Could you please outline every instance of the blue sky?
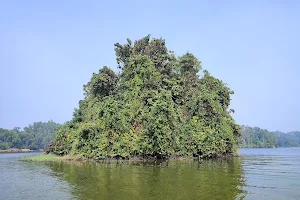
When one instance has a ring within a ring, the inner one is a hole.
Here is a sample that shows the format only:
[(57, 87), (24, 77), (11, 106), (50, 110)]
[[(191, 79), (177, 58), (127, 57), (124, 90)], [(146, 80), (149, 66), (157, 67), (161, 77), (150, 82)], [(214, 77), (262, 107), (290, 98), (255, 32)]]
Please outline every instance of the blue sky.
[(38, 1), (17, 1), (11, 0), (0, 3), (0, 105), (0, 127), (6, 128), (23, 127), (35, 121), (46, 121), (51, 119), (60, 123), (70, 120), (74, 109), (83, 97), (82, 87), (91, 77), (92, 73), (98, 71), (104, 64), (116, 70), (116, 65), (113, 43), (118, 42), (124, 43), (128, 37), (134, 40), (150, 34), (154, 37), (164, 37), (169, 48), (179, 55), (189, 51), (196, 55), (202, 62), (202, 66), (215, 76), (225, 81), (236, 92), (232, 97), (231, 107), (235, 109), (234, 119), (241, 124), (282, 131), (300, 130), (300, 53), (300, 1), (255, 0), (249, 1), (134, 1)]

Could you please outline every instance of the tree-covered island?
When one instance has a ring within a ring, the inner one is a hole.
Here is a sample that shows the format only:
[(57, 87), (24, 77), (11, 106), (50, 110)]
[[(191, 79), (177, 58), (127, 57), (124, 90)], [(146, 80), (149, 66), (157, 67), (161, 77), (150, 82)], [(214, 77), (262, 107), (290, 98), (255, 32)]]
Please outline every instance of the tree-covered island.
[(190, 52), (177, 58), (173, 52), (168, 50), (164, 39), (151, 39), (149, 35), (133, 42), (129, 38), (125, 44), (114, 43), (116, 59), (121, 73), (116, 73), (106, 66), (102, 67), (98, 73), (93, 73), (91, 80), (84, 87), (85, 98), (79, 101), (79, 108), (74, 111), (72, 120), (65, 123), (56, 130), (55, 137), (46, 152), (50, 152), (60, 155), (80, 155), (87, 158), (98, 159), (117, 157), (128, 158), (138, 157), (143, 158), (167, 158), (173, 156), (207, 158), (233, 154), (237, 149), (241, 128), (229, 114), (235, 110), (229, 109), (230, 101), (230, 96), (233, 92), (228, 86), (205, 70), (201, 72), (202, 68), (198, 59)]

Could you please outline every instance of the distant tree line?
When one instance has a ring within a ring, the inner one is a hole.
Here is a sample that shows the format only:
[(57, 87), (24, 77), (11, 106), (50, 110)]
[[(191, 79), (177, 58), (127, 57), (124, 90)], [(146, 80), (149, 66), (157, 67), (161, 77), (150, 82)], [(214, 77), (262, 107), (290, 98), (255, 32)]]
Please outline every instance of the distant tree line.
[(276, 145), (279, 147), (300, 147), (300, 131), (295, 131), (286, 133), (275, 131), (277, 132), (274, 132), (276, 136)]
[(300, 145), (300, 131), (296, 131), (287, 133), (279, 132), (280, 131), (272, 132), (271, 132), (265, 129), (263, 129), (256, 127), (242, 126), (242, 134), (240, 138), (239, 145), (240, 147), (253, 148), (262, 148), (283, 147), (299, 147)]
[(20, 127), (17, 127), (11, 130), (7, 129), (0, 128), (0, 149), (2, 150), (11, 148), (26, 149), (30, 149), (34, 150), (43, 149), (48, 146), (51, 140), (53, 139), (54, 135), (54, 131), (59, 125), (59, 124), (52, 121), (47, 121), (49, 122), (34, 122), (33, 124), (26, 127), (25, 127), (22, 131)]
[[(31, 150), (43, 149), (47, 147), (53, 139), (55, 130), (60, 124), (56, 123), (52, 121), (46, 122), (34, 122), (33, 124), (25, 127), (22, 131), (20, 127), (16, 127), (10, 130), (6, 129), (0, 128), (0, 149), (2, 150), (11, 148), (26, 149), (33, 149)], [(286, 133), (277, 131), (273, 132), (263, 129), (256, 127), (242, 126), (242, 132), (241, 136), (239, 140), (239, 147), (250, 148), (261, 148), (284, 147), (300, 147), (300, 131), (295, 131)]]

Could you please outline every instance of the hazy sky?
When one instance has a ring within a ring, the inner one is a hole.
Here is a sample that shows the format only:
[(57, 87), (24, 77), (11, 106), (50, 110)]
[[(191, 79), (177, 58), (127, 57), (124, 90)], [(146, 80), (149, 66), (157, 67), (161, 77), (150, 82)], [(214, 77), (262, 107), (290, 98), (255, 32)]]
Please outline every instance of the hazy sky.
[(225, 81), (236, 92), (232, 97), (231, 107), (235, 109), (234, 117), (238, 123), (273, 130), (291, 131), (300, 129), (300, 1), (253, 0), (245, 1), (186, 1), (85, 1), (39, 1), (15, 1), (0, 1), (0, 127), (6, 128), (23, 127), (35, 121), (46, 121), (51, 119), (60, 123), (71, 119), (74, 108), (78, 106), (78, 101), (84, 97), (82, 87), (91, 77), (92, 73), (98, 71), (104, 64), (116, 70), (116, 65), (113, 43), (118, 42), (124, 43), (127, 37), (133, 40), (138, 39), (148, 34), (166, 39), (167, 46), (178, 55), (191, 51), (202, 61), (202, 66), (215, 76)]

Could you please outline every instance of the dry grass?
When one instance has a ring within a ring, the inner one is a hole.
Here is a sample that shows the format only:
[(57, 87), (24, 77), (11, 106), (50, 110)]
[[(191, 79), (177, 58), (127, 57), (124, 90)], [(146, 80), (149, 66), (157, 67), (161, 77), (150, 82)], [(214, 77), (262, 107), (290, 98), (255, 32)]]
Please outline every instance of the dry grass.
[(76, 156), (68, 156), (70, 155), (64, 156), (60, 156), (53, 154), (49, 153), (51, 154), (43, 154), (31, 156), (28, 156), (20, 157), (19, 160), (26, 161), (38, 161), (36, 162), (43, 161), (70, 161), (85, 160), (80, 157)]

